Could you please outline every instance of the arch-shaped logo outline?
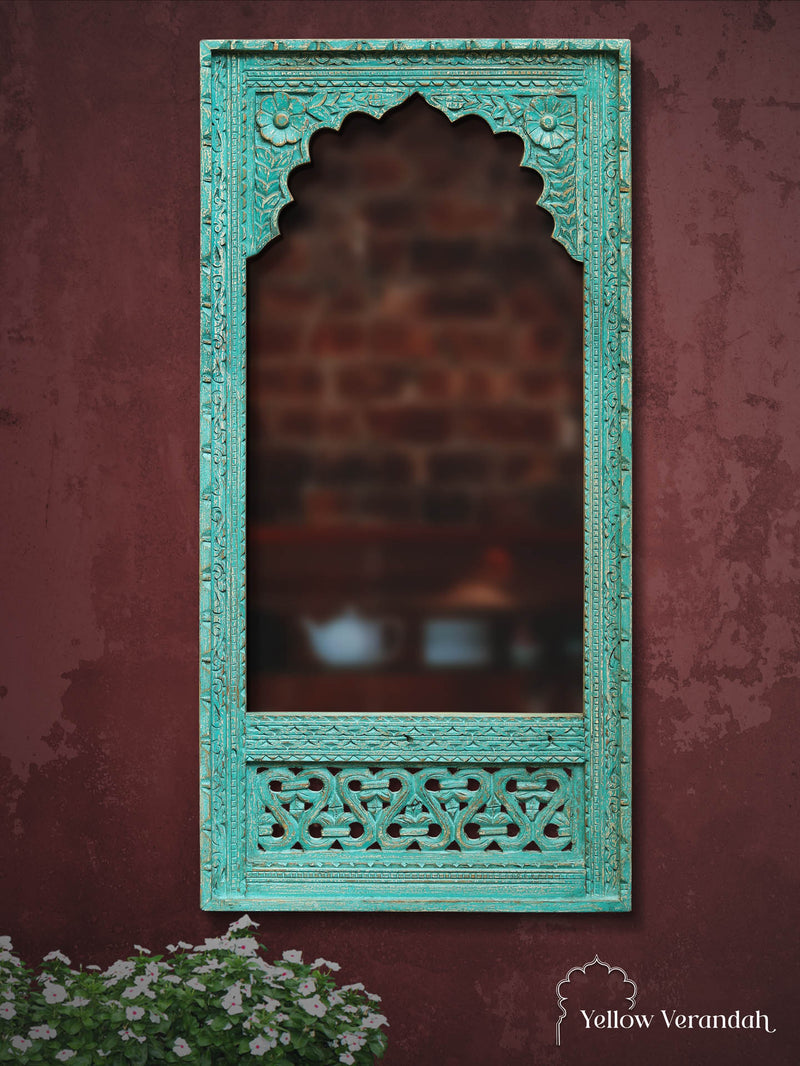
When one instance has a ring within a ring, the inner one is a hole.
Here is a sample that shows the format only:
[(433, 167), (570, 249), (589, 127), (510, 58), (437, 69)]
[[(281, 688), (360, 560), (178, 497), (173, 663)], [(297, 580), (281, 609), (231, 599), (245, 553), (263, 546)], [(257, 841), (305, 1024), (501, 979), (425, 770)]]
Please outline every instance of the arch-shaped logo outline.
[(557, 983), (556, 990), (560, 1014), (556, 1024), (556, 1045), (560, 1047), (560, 1025), (568, 1013), (564, 1004), (566, 997), (561, 991), (562, 986), (569, 983), (573, 974), (577, 972), (585, 973), (590, 966), (600, 965), (606, 968), (609, 974), (616, 972), (620, 973), (623, 977), (625, 984), (632, 986), (633, 990), (632, 996), (626, 997), (630, 1005), (630, 1009), (634, 1008), (638, 992), (638, 987), (635, 981), (629, 977), (625, 970), (618, 966), (612, 966), (595, 955), (593, 959), (580, 966), (572, 967), (562, 980)]

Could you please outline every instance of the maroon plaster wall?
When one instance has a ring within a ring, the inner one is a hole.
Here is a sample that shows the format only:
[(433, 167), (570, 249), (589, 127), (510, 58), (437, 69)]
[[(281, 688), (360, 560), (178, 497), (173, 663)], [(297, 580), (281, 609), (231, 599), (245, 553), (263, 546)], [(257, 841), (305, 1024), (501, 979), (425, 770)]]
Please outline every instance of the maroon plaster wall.
[[(296, 947), (342, 961), (346, 976), (382, 993), (392, 1025), (388, 1065), (577, 1063), (796, 1063), (796, 903), (798, 556), (797, 84), (800, 7), (789, 3), (299, 3), (6, 3), (0, 10), (2, 277), (3, 668), (2, 925), (30, 957), (56, 947), (86, 962), (110, 960), (136, 942), (155, 946), (220, 930), (226, 919), (198, 911), (196, 696), (198, 216), (198, 38), (233, 36), (626, 36), (634, 42), (636, 406), (635, 905), (630, 916), (402, 915), (264, 915), (261, 928), (277, 951)], [(596, 1033), (590, 1046), (573, 1025), (559, 1051), (553, 1045), (555, 981), (597, 952), (639, 981), (641, 1010), (766, 1010), (777, 1034), (653, 1032), (640, 1036)]]

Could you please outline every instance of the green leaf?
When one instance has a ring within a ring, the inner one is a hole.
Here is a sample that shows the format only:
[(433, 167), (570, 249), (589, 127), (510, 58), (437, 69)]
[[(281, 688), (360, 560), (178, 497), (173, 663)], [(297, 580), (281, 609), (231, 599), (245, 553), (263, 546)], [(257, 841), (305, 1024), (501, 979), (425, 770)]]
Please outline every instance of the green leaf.
[(126, 1050), (126, 1055), (129, 1062), (135, 1066), (146, 1066), (148, 1058), (148, 1053), (146, 1044), (139, 1044), (138, 1041), (129, 1041), (130, 1046)]

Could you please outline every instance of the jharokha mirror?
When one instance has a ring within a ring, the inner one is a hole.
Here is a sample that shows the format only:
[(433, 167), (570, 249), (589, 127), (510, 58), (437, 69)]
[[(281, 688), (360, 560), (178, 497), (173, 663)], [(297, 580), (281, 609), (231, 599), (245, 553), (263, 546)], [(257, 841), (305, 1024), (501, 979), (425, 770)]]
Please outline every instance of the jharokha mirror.
[(202, 900), (205, 908), (611, 910), (630, 907), (630, 200), (628, 43), (617, 41), (482, 41), (205, 41), (201, 52), (203, 112), (201, 578)]

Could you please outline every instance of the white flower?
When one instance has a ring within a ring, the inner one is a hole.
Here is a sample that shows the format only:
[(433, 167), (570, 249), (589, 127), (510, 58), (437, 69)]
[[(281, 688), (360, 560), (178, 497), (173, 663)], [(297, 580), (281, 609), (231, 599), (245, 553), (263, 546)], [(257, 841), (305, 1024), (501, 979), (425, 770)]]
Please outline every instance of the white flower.
[(299, 998), (298, 1003), (306, 1012), (314, 1016), (321, 1017), (327, 1013), (327, 1007), (323, 1004), (318, 995), (308, 998)]
[(152, 1023), (158, 1023), (161, 1019), (162, 1015), (159, 1012), (149, 1011), (149, 1018)]
[(280, 1036), (280, 1042), (284, 1045), (288, 1045), (291, 1040), (291, 1036), (289, 1032), (283, 1032)]
[(57, 1034), (57, 1031), (51, 1027), (46, 1025), (31, 1028), (28, 1034), (30, 1038), (35, 1039), (49, 1040), (55, 1038)]
[(212, 957), (204, 964), (193, 968), (193, 973), (209, 973), (215, 970), (224, 968), (222, 963), (217, 959)]
[(230, 942), (221, 938), (206, 938), (203, 945), (197, 945), (194, 950), (198, 951), (219, 950), (228, 950), (230, 947)]
[(256, 923), (246, 914), (230, 925), (228, 931), (229, 933), (251, 927), (258, 928), (258, 923)]
[(163, 977), (163, 981), (169, 982), (175, 984), (181, 983), (181, 978), (174, 974), (168, 974)]
[(74, 997), (66, 1006), (81, 1007), (89, 1005), (90, 1001), (88, 998), (82, 997)]
[(121, 994), (122, 998), (135, 999), (143, 990), (143, 988), (135, 986), (130, 986), (124, 990)]
[(105, 978), (112, 978), (117, 979), (127, 977), (134, 973), (136, 967), (135, 963), (127, 960), (118, 960), (109, 967), (102, 975)]
[(263, 1037), (259, 1036), (250, 1041), (249, 1045), (251, 1054), (258, 1057), (262, 1056), (273, 1047), (276, 1045), (267, 1041)]
[(32, 1046), (32, 1040), (27, 1039), (24, 1037), (18, 1035), (11, 1038), (11, 1044), (15, 1049), (23, 1052)]
[(256, 1009), (272, 1012), (278, 1009), (280, 1005), (279, 1001), (267, 996), (257, 1005)]
[(316, 985), (313, 979), (307, 978), (297, 986), (297, 990), (300, 995), (307, 996), (312, 995), (316, 990)]
[(184, 1038), (180, 1037), (176, 1039), (172, 1048), (173, 1053), (180, 1057), (184, 1057), (191, 1053), (191, 1048)]
[(381, 1002), (381, 997), (377, 994), (366, 992), (366, 998), (371, 1001), (376, 1002)]
[(176, 952), (178, 950), (177, 945), (172, 944), (168, 944), (167, 946), (166, 944), (166, 950), (172, 953)]
[(61, 1002), (67, 998), (68, 994), (63, 985), (48, 982), (44, 984), (43, 992), (46, 1002), (51, 1004)]
[(68, 966), (71, 964), (71, 960), (65, 955), (58, 950), (55, 950), (46, 955), (42, 961), (47, 962), (54, 960), (57, 960), (62, 962)]
[(150, 950), (137, 944), (134, 944), (134, 949), (140, 953), (148, 955), (153, 954)]
[(61, 1049), (55, 1056), (56, 1060), (61, 1061), (66, 1061), (74, 1057), (77, 1053), (76, 1051), (68, 1049)]
[(10, 936), (3, 935), (5, 936), (0, 936), (0, 950), (13, 950), (13, 945)]
[(12, 1002), (6, 1000), (0, 1007), (0, 1018), (7, 1019), (7, 1020), (13, 1018), (16, 1014), (16, 1008)]
[(366, 1036), (362, 1033), (348, 1033), (341, 1037), (341, 1042), (346, 1045), (349, 1051), (354, 1052), (360, 1050), (366, 1042)]
[(328, 998), (328, 1002), (330, 1006), (336, 1006), (342, 1004), (344, 1001), (342, 995), (336, 990), (334, 990), (329, 993)]
[(342, 991), (360, 990), (363, 991), (365, 990), (365, 986), (361, 982), (342, 986)]
[(98, 971), (102, 970), (100, 969), (102, 968), (98, 965), (91, 964), (93, 965), (88, 965), (84, 968), (87, 970)]
[(353, 1055), (348, 1052), (343, 1052), (339, 1057), (339, 1061), (343, 1063), (347, 1066), (351, 1066), (355, 1061)]
[(275, 967), (272, 967), (261, 958), (257, 956), (253, 956), (247, 959), (247, 964), (250, 969), (257, 969), (265, 974), (270, 975), (273, 971)]
[(255, 955), (258, 949), (258, 941), (252, 937), (246, 937), (237, 939), (233, 941), (233, 949), (237, 955), (250, 956)]
[(243, 1012), (242, 1003), (242, 993), (238, 982), (229, 987), (225, 995), (221, 1000), (221, 1004), (229, 1015), (237, 1014)]
[(285, 961), (293, 963), (298, 963), (302, 962), (302, 952), (298, 950), (287, 950), (289, 951), (284, 951), (282, 957)]
[(361, 1024), (363, 1028), (369, 1029), (371, 1028), (376, 1029), (383, 1025), (388, 1025), (388, 1021), (386, 1017), (379, 1014), (369, 1013), (364, 1019)]
[(186, 986), (199, 991), (206, 991), (206, 985), (201, 982), (198, 978), (192, 977), (185, 982)]
[(16, 998), (15, 993), (8, 989), (4, 989), (2, 992), (3, 999), (8, 1000), (15, 1000)]
[(341, 968), (339, 964), (322, 958), (317, 958), (312, 964), (312, 969), (318, 968), (324, 966), (332, 971), (337, 971)]
[(134, 1021), (143, 1017), (145, 1013), (144, 1008), (137, 1006), (131, 1006), (126, 1008), (126, 1016), (129, 1020)]
[(117, 1032), (124, 1042), (131, 1039), (137, 1040), (141, 1044), (145, 1042), (146, 1038), (144, 1035), (138, 1035), (127, 1027)]

